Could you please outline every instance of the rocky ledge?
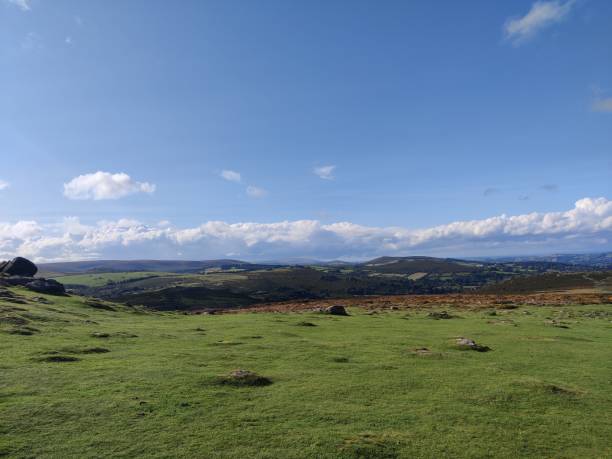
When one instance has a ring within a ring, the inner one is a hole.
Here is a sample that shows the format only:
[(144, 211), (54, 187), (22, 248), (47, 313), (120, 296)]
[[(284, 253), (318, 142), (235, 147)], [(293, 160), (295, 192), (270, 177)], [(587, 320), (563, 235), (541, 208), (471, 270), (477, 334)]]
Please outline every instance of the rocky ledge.
[(38, 272), (38, 268), (34, 263), (27, 259), (22, 257), (17, 257), (8, 261), (0, 262), (0, 286), (22, 286), (30, 290), (40, 293), (54, 295), (66, 295), (64, 285), (53, 279), (37, 278), (33, 276)]

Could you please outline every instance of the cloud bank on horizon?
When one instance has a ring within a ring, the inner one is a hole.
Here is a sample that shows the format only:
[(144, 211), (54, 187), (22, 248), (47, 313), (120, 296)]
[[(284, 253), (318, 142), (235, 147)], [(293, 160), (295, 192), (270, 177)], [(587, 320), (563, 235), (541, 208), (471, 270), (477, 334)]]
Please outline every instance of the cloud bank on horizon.
[(166, 221), (151, 226), (134, 220), (101, 221), (94, 225), (82, 224), (77, 217), (69, 217), (58, 223), (42, 225), (35, 221), (20, 221), (13, 223), (0, 223), (0, 260), (19, 255), (31, 258), (38, 262), (112, 258), (117, 259), (141, 258), (156, 259), (204, 259), (228, 257), (258, 260), (295, 256), (356, 259), (387, 255), (427, 254), (449, 256), (485, 255), (506, 254), (511, 250), (529, 252), (595, 250), (609, 250), (612, 233), (612, 201), (605, 198), (580, 198), (572, 209), (560, 212), (534, 213), (512, 216), (502, 215), (479, 220), (453, 222), (448, 224), (416, 230), (398, 227), (370, 227), (347, 222), (324, 224), (315, 220), (286, 221), (274, 223), (230, 223), (219, 221), (210, 221), (193, 228), (175, 228)]

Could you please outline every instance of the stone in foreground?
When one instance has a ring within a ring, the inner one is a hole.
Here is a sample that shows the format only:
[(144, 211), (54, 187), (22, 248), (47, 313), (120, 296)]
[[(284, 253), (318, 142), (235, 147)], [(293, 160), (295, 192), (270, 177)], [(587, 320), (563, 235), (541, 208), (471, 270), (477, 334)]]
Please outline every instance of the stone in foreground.
[(10, 276), (16, 276), (33, 277), (37, 273), (38, 269), (34, 263), (27, 259), (22, 257), (16, 257), (9, 261), (3, 262), (0, 263), (0, 272), (1, 272)]
[(479, 352), (486, 352), (492, 349), (487, 346), (485, 346), (478, 344), (472, 339), (466, 338), (460, 337), (462, 338), (457, 338), (456, 343), (457, 348), (464, 350), (473, 350)]
[(325, 309), (325, 312), (331, 315), (347, 316), (349, 315), (343, 305), (334, 305)]
[(36, 279), (24, 285), (28, 289), (39, 293), (53, 295), (65, 295), (65, 289), (64, 285), (55, 280), (51, 279)]
[(265, 386), (273, 383), (271, 380), (254, 372), (247, 370), (242, 369), (232, 370), (228, 376), (222, 378), (221, 383), (224, 384), (236, 386)]

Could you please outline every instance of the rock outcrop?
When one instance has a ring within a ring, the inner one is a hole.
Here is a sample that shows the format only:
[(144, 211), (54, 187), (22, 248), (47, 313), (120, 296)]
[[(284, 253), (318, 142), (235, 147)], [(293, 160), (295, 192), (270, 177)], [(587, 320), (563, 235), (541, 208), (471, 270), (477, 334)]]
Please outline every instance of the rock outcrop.
[(0, 263), (0, 272), (10, 276), (16, 276), (33, 277), (37, 273), (38, 269), (34, 263), (27, 259), (22, 257), (17, 257), (12, 260)]
[(62, 295), (66, 294), (64, 285), (57, 281), (53, 279), (43, 279), (42, 278), (33, 280), (24, 286), (28, 289), (39, 293), (53, 295)]
[(66, 295), (65, 286), (54, 279), (32, 278), (38, 271), (37, 267), (34, 263), (27, 259), (22, 257), (17, 257), (9, 261), (0, 262), (0, 286), (22, 286), (28, 289), (39, 293), (53, 295)]

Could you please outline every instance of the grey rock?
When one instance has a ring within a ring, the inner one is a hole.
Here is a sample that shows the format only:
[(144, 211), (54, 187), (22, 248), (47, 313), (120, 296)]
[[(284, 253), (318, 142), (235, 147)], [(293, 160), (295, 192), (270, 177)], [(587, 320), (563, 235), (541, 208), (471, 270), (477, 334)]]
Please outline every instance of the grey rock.
[(0, 271), (11, 276), (18, 276), (33, 277), (37, 273), (38, 269), (34, 263), (27, 259), (22, 257), (17, 257), (7, 262), (3, 262), (0, 266)]
[(456, 342), (456, 346), (460, 349), (467, 350), (473, 350), (479, 352), (486, 352), (492, 350), (487, 346), (485, 346), (478, 344), (472, 339), (466, 338), (460, 337), (462, 338), (457, 338)]
[(332, 315), (348, 316), (349, 315), (343, 305), (333, 305), (325, 309), (325, 312)]
[(40, 293), (54, 295), (65, 295), (65, 289), (64, 285), (55, 280), (51, 279), (36, 279), (24, 285), (28, 289)]

